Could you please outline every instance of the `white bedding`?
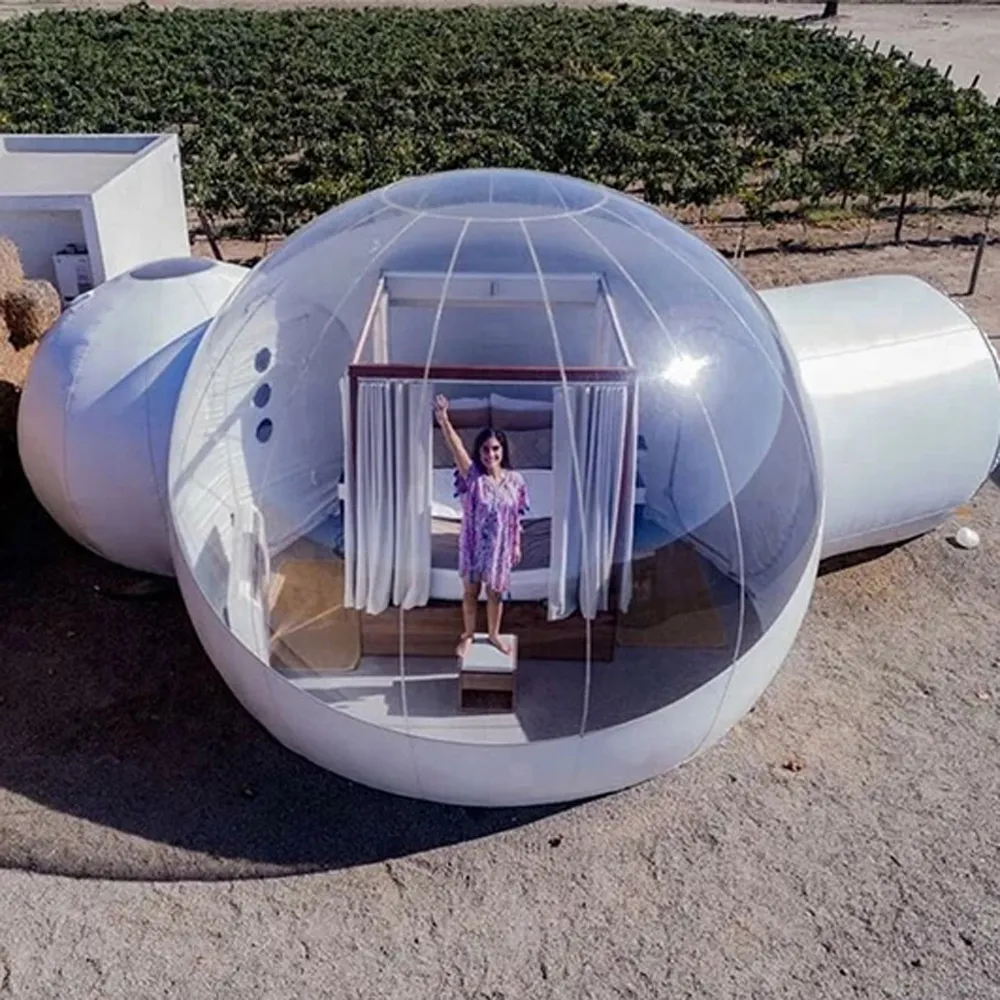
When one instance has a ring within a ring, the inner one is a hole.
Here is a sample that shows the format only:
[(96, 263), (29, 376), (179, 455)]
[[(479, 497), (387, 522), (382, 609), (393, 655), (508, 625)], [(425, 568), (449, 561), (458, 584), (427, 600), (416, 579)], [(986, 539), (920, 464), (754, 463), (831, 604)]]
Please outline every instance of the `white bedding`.
[[(549, 568), (530, 570), (513, 570), (511, 576), (510, 601), (539, 601), (547, 599), (549, 588)], [(462, 581), (454, 569), (431, 568), (430, 593), (432, 598), (440, 600), (460, 601), (463, 595)], [(481, 595), (481, 600), (485, 600), (485, 595)]]
[[(432, 517), (439, 520), (459, 522), (461, 518), (461, 500), (454, 496), (454, 468), (440, 468), (433, 471), (432, 502)], [(525, 480), (530, 506), (529, 516), (533, 519), (550, 518), (552, 513), (552, 470), (525, 469), (520, 471)], [(548, 596), (549, 572), (547, 565), (537, 568), (512, 570), (510, 599), (517, 601), (545, 600)], [(462, 583), (455, 567), (431, 565), (430, 595), (434, 600), (462, 600)]]
[[(530, 505), (529, 516), (534, 518), (553, 517), (553, 472), (548, 469), (525, 469), (520, 471), (525, 480)], [(453, 520), (461, 520), (461, 499), (454, 496), (454, 468), (438, 468), (433, 470), (432, 499), (432, 517)], [(638, 507), (645, 503), (645, 488), (637, 487), (635, 497), (635, 503)]]
[[(433, 469), (432, 517), (438, 521), (461, 522), (461, 500), (454, 496), (454, 468)], [(519, 469), (525, 479), (530, 506), (529, 519), (551, 519), (553, 507), (553, 472), (548, 469)], [(513, 568), (511, 576), (510, 599), (516, 601), (541, 601), (549, 598), (549, 567), (536, 565), (532, 568)], [(437, 566), (431, 563), (430, 593), (431, 599), (459, 601), (462, 597), (462, 583), (454, 566)], [(644, 491), (641, 487), (636, 490), (636, 506), (645, 502)]]

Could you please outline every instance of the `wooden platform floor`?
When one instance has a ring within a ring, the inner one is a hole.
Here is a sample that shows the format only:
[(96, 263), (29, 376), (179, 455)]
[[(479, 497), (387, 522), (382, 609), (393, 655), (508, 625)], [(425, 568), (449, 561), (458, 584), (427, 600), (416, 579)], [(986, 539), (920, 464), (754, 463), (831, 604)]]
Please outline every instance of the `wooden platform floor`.
[[(520, 743), (577, 735), (581, 730), (586, 670), (582, 661), (519, 657), (516, 706), (514, 713), (464, 714), (458, 708), (458, 662), (456, 656), (407, 655), (402, 675), (399, 655), (364, 655), (354, 614), (342, 608), (342, 571), (337, 561), (304, 544), (298, 544), (276, 563), (272, 589), (272, 665), (290, 681), (336, 710), (368, 722), (437, 739), (474, 743)], [(587, 730), (599, 729), (631, 721), (674, 702), (725, 669), (731, 664), (738, 617), (737, 589), (705, 563), (705, 592), (667, 622), (644, 618), (641, 605), (622, 629), (612, 662), (592, 662)], [(676, 578), (678, 566), (670, 565), (672, 572), (656, 574), (659, 580)], [(653, 605), (660, 604), (663, 594), (650, 595)]]

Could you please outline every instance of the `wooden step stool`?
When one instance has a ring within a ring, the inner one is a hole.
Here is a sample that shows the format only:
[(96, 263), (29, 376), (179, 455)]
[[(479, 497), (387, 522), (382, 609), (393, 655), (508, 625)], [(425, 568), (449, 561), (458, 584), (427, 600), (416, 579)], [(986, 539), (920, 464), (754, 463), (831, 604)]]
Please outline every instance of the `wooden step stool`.
[(459, 711), (514, 712), (517, 662), (517, 636), (510, 634), (502, 634), (500, 639), (510, 646), (511, 652), (506, 656), (489, 641), (486, 633), (476, 633), (464, 656), (460, 661), (459, 678)]

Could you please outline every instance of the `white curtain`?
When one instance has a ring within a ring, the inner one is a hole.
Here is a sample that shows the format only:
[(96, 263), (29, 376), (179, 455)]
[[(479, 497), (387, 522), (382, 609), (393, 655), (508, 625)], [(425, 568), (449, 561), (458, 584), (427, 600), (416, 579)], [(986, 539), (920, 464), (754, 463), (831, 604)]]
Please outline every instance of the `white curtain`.
[(609, 366), (615, 363), (615, 359), (620, 358), (620, 350), (616, 340), (616, 335), (609, 310), (606, 298), (601, 295), (596, 306), (598, 355), (594, 363), (600, 366)]
[[(358, 383), (354, 414), (350, 413), (349, 383), (346, 377), (341, 387), (345, 410), (345, 605), (378, 615), (392, 604), (407, 609), (427, 603), (430, 591), (432, 446), (431, 389), (428, 383), (387, 380), (362, 381)], [(352, 429), (356, 448), (352, 450)]]
[(386, 364), (388, 360), (388, 297), (384, 287), (380, 284), (379, 296), (372, 321), (372, 327), (370, 335), (372, 347), (371, 353), (376, 364)]
[(553, 432), (553, 503), (548, 610), (549, 621), (565, 617), (578, 609), (588, 620), (607, 608), (614, 564), (621, 566), (619, 608), (627, 611), (631, 596), (631, 557), (634, 525), (637, 419), (633, 387), (624, 384), (602, 385), (569, 385), (555, 389)]

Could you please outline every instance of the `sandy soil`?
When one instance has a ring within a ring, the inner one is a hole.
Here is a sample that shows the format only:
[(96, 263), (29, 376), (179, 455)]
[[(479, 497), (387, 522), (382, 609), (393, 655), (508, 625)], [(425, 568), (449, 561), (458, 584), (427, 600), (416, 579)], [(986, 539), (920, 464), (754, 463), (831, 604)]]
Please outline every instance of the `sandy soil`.
[[(759, 706), (722, 744), (676, 773), (599, 801), (551, 809), (487, 811), (446, 808), (384, 796), (320, 771), (275, 744), (237, 705), (202, 654), (173, 587), (148, 592), (134, 575), (104, 563), (67, 540), (23, 491), (15, 496), (0, 538), (0, 906), (0, 994), (19, 998), (272, 996), (449, 998), (596, 997), (881, 997), (982, 1000), (1000, 995), (1000, 777), (994, 764), (1000, 745), (1000, 582), (1000, 489), (992, 483), (946, 528), (882, 556), (825, 573), (792, 656)], [(750, 252), (742, 266), (758, 287), (858, 273), (904, 271), (926, 276), (951, 294), (965, 290), (972, 249), (947, 244), (833, 251)], [(976, 296), (959, 300), (989, 329), (1000, 334), (1000, 252), (990, 247)], [(984, 542), (974, 553), (951, 546), (948, 534), (960, 520), (977, 526)], [(21, 380), (28, 355), (3, 350), (0, 371), (9, 384)], [(733, 234), (718, 228), (711, 235), (725, 249)]]
[[(979, 86), (992, 101), (1000, 95), (1000, 7), (991, 5), (949, 4), (874, 4), (847, 2), (841, 4), (839, 15), (832, 24), (841, 35), (852, 31), (855, 38), (865, 37), (866, 45), (873, 46), (877, 40), (883, 53), (892, 45), (904, 52), (912, 52), (913, 61), (922, 64), (929, 60), (943, 72), (952, 65), (951, 79), (961, 86), (968, 86), (979, 76)], [(819, 4), (739, 2), (727, 0), (644, 0), (645, 5), (714, 14), (726, 12), (792, 18), (815, 18)]]

